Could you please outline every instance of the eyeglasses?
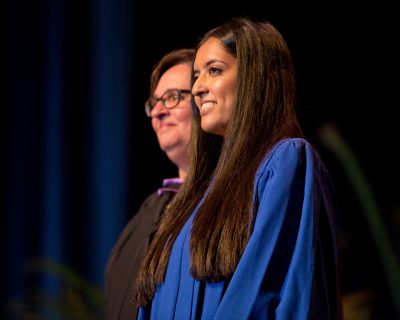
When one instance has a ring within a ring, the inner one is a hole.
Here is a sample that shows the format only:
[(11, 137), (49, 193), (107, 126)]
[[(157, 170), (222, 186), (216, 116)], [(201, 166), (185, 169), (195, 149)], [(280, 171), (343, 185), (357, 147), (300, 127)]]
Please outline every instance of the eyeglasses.
[(175, 89), (171, 89), (167, 91), (159, 98), (155, 98), (153, 97), (148, 99), (145, 104), (145, 111), (147, 116), (151, 118), (151, 112), (158, 102), (161, 101), (162, 105), (167, 109), (171, 109), (177, 106), (183, 97), (183, 94), (187, 94), (191, 93), (191, 90)]

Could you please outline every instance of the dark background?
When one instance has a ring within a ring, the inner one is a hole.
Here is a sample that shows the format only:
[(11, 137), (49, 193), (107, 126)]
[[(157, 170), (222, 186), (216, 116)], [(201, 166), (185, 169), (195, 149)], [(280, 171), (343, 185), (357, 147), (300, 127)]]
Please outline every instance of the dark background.
[[(341, 284), (349, 314), (356, 315), (353, 319), (394, 319), (395, 306), (379, 251), (362, 207), (341, 163), (336, 156), (322, 141), (319, 129), (328, 123), (334, 125), (354, 153), (378, 206), (380, 215), (398, 262), (400, 243), (399, 175), (397, 150), (398, 126), (394, 112), (399, 105), (398, 92), (399, 18), (393, 9), (385, 6), (317, 5), (246, 1), (236, 6), (227, 1), (207, 3), (166, 2), (162, 3), (102, 0), (97, 2), (50, 0), (46, 2), (10, 1), (6, 3), (5, 56), (3, 62), (6, 78), (4, 103), (1, 108), (2, 132), (2, 180), (4, 185), (1, 228), (2, 248), (6, 258), (1, 283), (1, 298), (4, 317), (23, 318), (29, 308), (38, 304), (32, 297), (32, 292), (42, 292), (51, 297), (67, 286), (62, 279), (49, 276), (47, 269), (33, 274), (27, 266), (32, 259), (43, 258), (60, 263), (101, 290), (104, 266), (109, 252), (122, 227), (138, 208), (145, 197), (159, 186), (163, 178), (175, 176), (176, 170), (159, 148), (149, 120), (144, 114), (143, 104), (147, 97), (151, 68), (166, 52), (179, 47), (193, 47), (204, 32), (236, 16), (241, 16), (270, 21), (281, 31), (291, 49), (297, 73), (299, 101), (298, 111), (307, 139), (316, 146), (331, 172), (338, 194), (341, 234), (339, 266)], [(57, 301), (61, 304), (66, 303), (61, 295)], [(101, 306), (95, 315), (101, 318)]]

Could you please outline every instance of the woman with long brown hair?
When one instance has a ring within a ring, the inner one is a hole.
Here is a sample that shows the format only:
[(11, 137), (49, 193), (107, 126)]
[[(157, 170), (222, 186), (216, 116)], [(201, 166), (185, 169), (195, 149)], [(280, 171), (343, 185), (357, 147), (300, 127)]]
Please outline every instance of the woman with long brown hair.
[(141, 307), (138, 319), (341, 319), (341, 312), (336, 273), (337, 235), (334, 194), (328, 172), (314, 148), (304, 139), (295, 111), (295, 99), (296, 87), (291, 55), (282, 35), (269, 22), (253, 22), (247, 19), (236, 19), (208, 32), (197, 47), (193, 70), (194, 120), (192, 127), (190, 162), (187, 179), (164, 217), (140, 270), (136, 285), (136, 303)]

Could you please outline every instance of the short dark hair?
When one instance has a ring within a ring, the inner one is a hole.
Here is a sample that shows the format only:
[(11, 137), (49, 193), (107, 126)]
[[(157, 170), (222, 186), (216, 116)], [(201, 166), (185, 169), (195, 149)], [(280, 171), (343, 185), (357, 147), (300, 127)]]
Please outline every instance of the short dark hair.
[(176, 65), (183, 63), (192, 63), (195, 55), (195, 49), (189, 49), (183, 48), (185, 49), (177, 49), (170, 52), (163, 56), (159, 62), (154, 66), (150, 79), (150, 89), (149, 96), (153, 96), (155, 90), (160, 79), (165, 72)]

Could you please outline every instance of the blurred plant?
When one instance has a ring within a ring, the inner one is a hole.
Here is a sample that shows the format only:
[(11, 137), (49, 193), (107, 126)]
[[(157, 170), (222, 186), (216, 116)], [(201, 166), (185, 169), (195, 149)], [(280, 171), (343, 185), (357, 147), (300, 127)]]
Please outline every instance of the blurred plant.
[(77, 319), (88, 320), (103, 319), (104, 301), (102, 290), (95, 285), (89, 282), (67, 267), (59, 263), (53, 261), (41, 259), (36, 259), (27, 264), (27, 274), (40, 273), (46, 276), (51, 276), (56, 278), (60, 284), (60, 291), (55, 295), (46, 294), (41, 291), (33, 291), (26, 296), (13, 299), (9, 304), (9, 312), (13, 318), (30, 320), (43, 319)]
[(333, 152), (334, 155), (339, 159), (361, 205), (368, 225), (374, 241), (386, 275), (387, 281), (394, 304), (398, 319), (400, 319), (400, 267), (394, 250), (390, 241), (379, 211), (377, 203), (374, 196), (371, 191), (366, 179), (356, 158), (349, 147), (341, 136), (338, 130), (332, 124), (326, 124), (321, 127), (320, 132), (320, 136), (324, 145)]
[(372, 293), (368, 290), (361, 290), (357, 291), (354, 291), (343, 296), (343, 315), (345, 320), (368, 320), (372, 319), (373, 315), (373, 309), (371, 304), (372, 298), (373, 300)]

